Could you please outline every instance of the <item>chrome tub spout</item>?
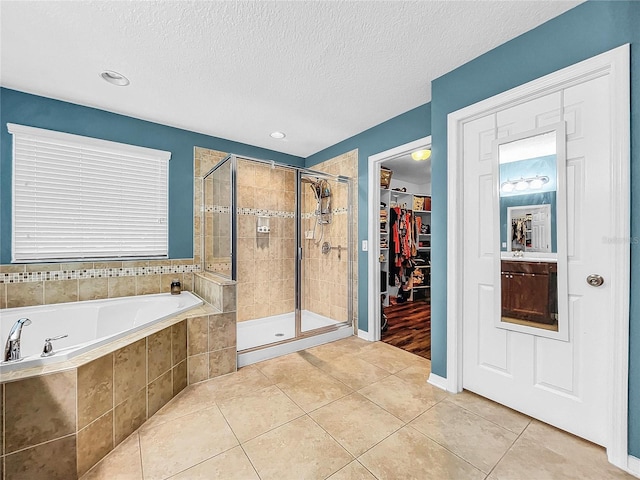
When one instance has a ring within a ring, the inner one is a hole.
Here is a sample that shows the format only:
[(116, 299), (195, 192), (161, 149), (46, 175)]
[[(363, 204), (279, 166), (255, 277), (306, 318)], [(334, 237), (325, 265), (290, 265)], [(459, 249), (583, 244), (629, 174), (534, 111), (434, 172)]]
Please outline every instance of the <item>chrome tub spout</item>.
[(20, 344), (22, 328), (31, 324), (31, 320), (27, 318), (21, 318), (15, 322), (11, 329), (6, 342), (5, 350), (3, 360), (5, 362), (13, 362), (21, 360), (20, 353)]

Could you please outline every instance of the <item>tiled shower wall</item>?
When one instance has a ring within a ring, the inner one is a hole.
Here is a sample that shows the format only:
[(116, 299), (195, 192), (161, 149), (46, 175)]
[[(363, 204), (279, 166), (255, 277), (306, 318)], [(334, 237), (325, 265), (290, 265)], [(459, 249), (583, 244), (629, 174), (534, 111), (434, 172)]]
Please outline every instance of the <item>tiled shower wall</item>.
[[(357, 199), (357, 170), (358, 154), (355, 150), (310, 167), (314, 170), (331, 174), (347, 176), (352, 179), (352, 199), (348, 198), (346, 185), (335, 182), (329, 182), (332, 188), (331, 207), (333, 212), (331, 223), (325, 226), (322, 240), (316, 244), (320, 237), (320, 225), (316, 226), (316, 241), (309, 239), (303, 239), (305, 254), (303, 268), (304, 273), (303, 284), (303, 308), (338, 321), (348, 321), (347, 314), (349, 283), (351, 284), (353, 304), (352, 319), (357, 324), (357, 220), (358, 216)], [(314, 214), (317, 202), (310, 186), (303, 185), (303, 230), (313, 230), (316, 219)], [(343, 249), (339, 255), (337, 250), (333, 249), (327, 254), (322, 254), (322, 245), (326, 241), (333, 247), (341, 246)], [(349, 245), (347, 233), (349, 220), (353, 227), (352, 240)], [(351, 262), (352, 272), (351, 277), (348, 276), (348, 266)], [(351, 215), (348, 214), (349, 201), (351, 201)]]
[[(238, 159), (237, 192), (238, 213), (237, 218), (237, 279), (238, 321), (243, 321), (294, 311), (295, 265), (295, 175), (294, 170)], [(269, 222), (270, 233), (257, 233), (258, 219)]]
[[(238, 322), (293, 311), (295, 290), (295, 174), (293, 169), (259, 163), (238, 158), (237, 187), (237, 310)], [(351, 216), (347, 215), (348, 202), (346, 186), (337, 185), (334, 189), (332, 223), (325, 226), (325, 239), (335, 246), (347, 247), (347, 223), (351, 217), (354, 230), (351, 245), (342, 251), (339, 260), (336, 249), (326, 256), (321, 254), (321, 243), (315, 246), (311, 240), (303, 240), (305, 250), (304, 273), (303, 308), (342, 321), (347, 320), (348, 284), (352, 284), (353, 320), (357, 318), (357, 154), (355, 150), (314, 166), (313, 170), (350, 177), (353, 181), (352, 210)], [(195, 231), (194, 255), (199, 255), (203, 247), (207, 271), (222, 272), (228, 267), (225, 255), (218, 256), (215, 244), (227, 232), (220, 227), (210, 226), (218, 222), (228, 222), (223, 211), (228, 194), (225, 185), (218, 185), (223, 196), (218, 198), (212, 182), (212, 192), (205, 192), (205, 204), (202, 208), (202, 186), (198, 180), (227, 155), (223, 153), (196, 147), (196, 188), (194, 197)], [(305, 184), (303, 188), (303, 220), (302, 231), (313, 229), (313, 215), (316, 205), (311, 189)], [(270, 230), (269, 234), (257, 232), (258, 217), (268, 217)], [(348, 278), (348, 261), (352, 266), (352, 276)], [(204, 214), (204, 223), (200, 226), (202, 210)]]

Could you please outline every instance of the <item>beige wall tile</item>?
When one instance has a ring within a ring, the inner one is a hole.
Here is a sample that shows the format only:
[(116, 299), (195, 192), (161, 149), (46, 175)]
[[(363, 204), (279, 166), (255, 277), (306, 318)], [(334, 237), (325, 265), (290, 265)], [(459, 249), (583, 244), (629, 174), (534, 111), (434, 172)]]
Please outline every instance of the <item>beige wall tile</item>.
[(4, 284), (0, 284), (0, 309), (3, 308), (7, 308), (6, 303), (6, 284), (2, 283)]
[(53, 271), (60, 271), (61, 269), (59, 263), (40, 263), (36, 264), (26, 264), (25, 267), (26, 272)]
[(143, 424), (147, 417), (147, 401), (146, 386), (133, 394), (125, 401), (118, 405), (114, 409), (114, 445), (117, 445)]
[(113, 355), (109, 354), (82, 366), (78, 367), (77, 374), (78, 388), (77, 392), (78, 424), (78, 428), (81, 429), (105, 413), (113, 408)]
[(78, 280), (62, 280), (58, 281), (44, 281), (44, 304), (54, 304), (78, 301)]
[(171, 369), (172, 357), (171, 347), (172, 343), (171, 326), (153, 334), (148, 337), (147, 352), (147, 366), (148, 372), (147, 377), (149, 383), (157, 378)]
[(172, 372), (167, 370), (167, 372), (148, 384), (147, 393), (147, 415), (150, 417), (166, 404), (173, 397), (172, 376)]
[(231, 348), (228, 348), (209, 353), (209, 378), (213, 378), (230, 373), (235, 372), (237, 368), (236, 363), (236, 359), (237, 355), (235, 346)]
[(146, 349), (146, 338), (122, 348), (114, 352), (114, 403), (117, 405), (128, 398), (147, 384)]
[(66, 437), (46, 443), (6, 456), (5, 461), (5, 479), (18, 480), (51, 479), (72, 479), (77, 478), (76, 463), (76, 435), (71, 435)]
[(187, 352), (189, 356), (191, 356), (204, 353), (208, 351), (208, 318), (204, 316), (187, 319)]
[(130, 277), (108, 277), (108, 294), (109, 298), (113, 298), (127, 296), (132, 296), (136, 294), (136, 278), (132, 276)]
[(122, 268), (124, 262), (120, 261), (107, 261), (105, 262), (94, 262), (94, 268), (97, 269), (101, 269)]
[(94, 263), (92, 262), (71, 262), (67, 263), (63, 263), (59, 264), (60, 270), (64, 271), (77, 270), (86, 270), (93, 269)]
[(78, 279), (78, 297), (79, 301), (102, 299), (109, 297), (109, 291), (108, 278), (90, 278), (86, 279)]
[(38, 305), (42, 305), (44, 301), (44, 290), (43, 283), (41, 280), (40, 282), (14, 283), (7, 284), (6, 300), (7, 304), (7, 308)]
[(26, 265), (24, 264), (7, 264), (3, 265), (0, 265), (0, 273), (18, 273), (25, 272), (26, 270)]
[(160, 293), (161, 285), (161, 275), (141, 275), (134, 277), (136, 280), (136, 295), (153, 294)]
[(222, 288), (223, 301), (222, 306), (222, 311), (227, 312), (236, 311), (236, 285), (223, 285)]
[(172, 383), (173, 395), (175, 396), (187, 386), (187, 360), (185, 359), (172, 368)]
[(214, 351), (229, 347), (236, 347), (236, 313), (221, 313), (223, 314), (209, 315), (209, 351)]
[(171, 329), (172, 347), (172, 360), (171, 365), (174, 366), (186, 359), (187, 355), (187, 320), (172, 325)]
[(188, 372), (188, 381), (189, 385), (208, 379), (208, 369), (209, 357), (207, 353), (202, 354), (193, 356), (189, 356), (187, 360)]
[(5, 387), (5, 453), (13, 452), (17, 450), (64, 436), (75, 432), (76, 426), (76, 372), (73, 370), (7, 383)]
[(183, 275), (183, 282), (182, 289), (185, 291), (193, 291), (193, 273), (186, 273), (184, 274)]
[(77, 471), (79, 476), (83, 475), (94, 465), (112, 450), (114, 446), (113, 441), (113, 411), (110, 411), (77, 433)]

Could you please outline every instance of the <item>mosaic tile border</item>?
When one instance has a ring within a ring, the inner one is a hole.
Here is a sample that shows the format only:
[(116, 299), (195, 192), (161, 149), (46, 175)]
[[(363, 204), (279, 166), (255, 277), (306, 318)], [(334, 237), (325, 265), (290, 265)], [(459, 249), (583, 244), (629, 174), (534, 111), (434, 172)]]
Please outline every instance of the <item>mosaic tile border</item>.
[[(238, 215), (242, 215), (265, 216), (270, 217), (291, 218), (295, 218), (295, 212), (264, 209), (237, 207), (236, 211)], [(229, 214), (231, 210), (229, 206), (207, 205), (201, 208), (206, 213), (222, 213)], [(330, 213), (339, 215), (348, 213), (348, 207), (342, 207), (338, 208), (333, 208)], [(303, 213), (301, 218), (311, 218), (315, 213)]]
[(147, 275), (170, 274), (195, 273), (201, 271), (200, 265), (190, 265), (155, 266), (143, 267), (101, 268), (94, 269), (68, 270), (51, 271), (6, 273), (0, 274), (0, 284), (7, 283), (24, 283), (46, 281), (54, 281), (99, 278), (141, 276)]

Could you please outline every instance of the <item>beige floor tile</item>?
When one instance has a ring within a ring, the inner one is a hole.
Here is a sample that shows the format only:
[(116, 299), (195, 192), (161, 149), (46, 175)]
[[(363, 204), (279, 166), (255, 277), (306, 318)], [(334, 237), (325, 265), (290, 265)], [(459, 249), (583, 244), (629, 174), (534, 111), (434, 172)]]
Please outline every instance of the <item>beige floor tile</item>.
[(418, 479), (423, 480), (464, 480), (468, 479), (481, 480), (485, 478), (485, 474), (409, 426), (405, 426), (400, 430), (384, 440), (357, 459), (380, 480)]
[(392, 375), (383, 379), (360, 390), (358, 392), (405, 422), (408, 422), (424, 412), (443, 399), (447, 397), (447, 393), (427, 383), (417, 384), (396, 376)]
[(217, 406), (186, 415), (140, 432), (140, 444), (144, 476), (145, 480), (167, 478), (233, 447), (239, 444), (237, 440)]
[(309, 414), (313, 419), (348, 451), (356, 457), (364, 452), (403, 426), (403, 422), (367, 399), (358, 393), (353, 393)]
[(239, 395), (264, 388), (273, 384), (259, 369), (252, 365), (240, 369), (236, 372), (214, 378), (203, 383), (202, 385), (216, 401), (222, 401), (233, 397)]
[(319, 369), (307, 362), (300, 353), (296, 352), (283, 356), (261, 362), (254, 365), (257, 368), (268, 378), (275, 383), (302, 379), (306, 378), (311, 374)]
[(136, 432), (126, 439), (82, 477), (82, 480), (142, 480), (143, 476), (138, 433)]
[(271, 386), (260, 390), (237, 396), (219, 403), (219, 407), (240, 442), (244, 442), (305, 414), (299, 407), (276, 386)]
[(564, 457), (566, 462), (575, 463), (577, 471), (584, 473), (582, 478), (623, 479), (632, 479), (632, 476), (615, 467), (608, 462), (605, 449), (599, 446), (536, 420), (532, 420), (514, 447), (521, 442), (532, 442)]
[(440, 402), (411, 422), (411, 426), (424, 434), (484, 472), (488, 474), (516, 440), (518, 435), (449, 402)]
[(367, 361), (391, 373), (395, 373), (399, 371), (421, 363), (422, 358), (409, 352), (405, 351), (382, 342), (373, 342), (361, 349), (357, 357)]
[(279, 388), (307, 413), (317, 409), (349, 394), (353, 392), (353, 389), (313, 366), (315, 370), (311, 372), (304, 378), (299, 378), (293, 376), (277, 384)]
[(586, 457), (574, 458), (562, 455), (538, 443), (526, 438), (520, 437), (491, 473), (491, 477), (497, 480), (566, 480), (587, 479), (591, 480), (630, 479), (635, 478), (611, 466), (597, 466)]
[(197, 411), (209, 408), (215, 405), (214, 396), (204, 383), (199, 383), (187, 387), (170, 401), (150, 418), (141, 428), (141, 430), (148, 429), (177, 418)]
[(416, 384), (421, 385), (428, 383), (429, 376), (431, 371), (431, 362), (426, 359), (422, 359), (415, 364), (396, 373), (395, 375), (406, 380)]
[(210, 480), (214, 479), (235, 480), (260, 480), (258, 476), (243, 450), (240, 446), (233, 448), (182, 472), (172, 477), (171, 480)]
[(361, 464), (357, 461), (354, 461), (349, 464), (328, 478), (327, 480), (376, 480), (376, 478)]
[(243, 448), (260, 476), (261, 480), (280, 480), (319, 479), (326, 478), (352, 461), (353, 457), (312, 420), (308, 416), (304, 416), (266, 433), (243, 444)]
[(519, 435), (526, 428), (531, 419), (527, 416), (516, 411), (473, 393), (466, 390), (456, 395), (449, 395), (446, 400), (468, 410), (513, 432)]
[(344, 355), (323, 363), (319, 368), (338, 380), (344, 383), (354, 389), (359, 389), (364, 387), (389, 376), (389, 372), (355, 356), (350, 356)]

